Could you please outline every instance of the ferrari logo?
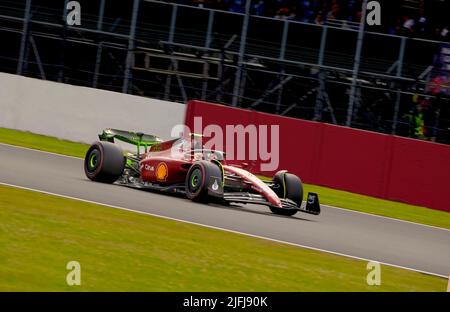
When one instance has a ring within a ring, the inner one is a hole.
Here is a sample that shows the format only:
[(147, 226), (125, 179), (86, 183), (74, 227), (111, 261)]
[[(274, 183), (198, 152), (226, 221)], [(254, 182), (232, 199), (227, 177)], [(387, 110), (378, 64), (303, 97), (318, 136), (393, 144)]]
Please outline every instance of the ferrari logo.
[(156, 169), (156, 179), (159, 181), (165, 181), (168, 175), (168, 168), (166, 164), (167, 163), (161, 162), (163, 163), (159, 163)]

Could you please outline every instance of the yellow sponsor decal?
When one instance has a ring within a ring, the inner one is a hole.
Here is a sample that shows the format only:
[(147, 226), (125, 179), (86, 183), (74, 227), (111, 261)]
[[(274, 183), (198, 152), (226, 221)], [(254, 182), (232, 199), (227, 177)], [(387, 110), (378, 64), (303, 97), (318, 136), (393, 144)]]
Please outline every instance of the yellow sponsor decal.
[(159, 163), (156, 169), (156, 179), (159, 181), (164, 181), (167, 179), (168, 173), (168, 168), (166, 164), (167, 163), (162, 162), (160, 163)]

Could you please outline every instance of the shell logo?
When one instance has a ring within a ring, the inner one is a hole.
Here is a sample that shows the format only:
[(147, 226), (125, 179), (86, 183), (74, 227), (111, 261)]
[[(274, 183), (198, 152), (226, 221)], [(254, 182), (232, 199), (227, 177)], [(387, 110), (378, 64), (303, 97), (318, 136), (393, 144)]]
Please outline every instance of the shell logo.
[(161, 162), (163, 163), (159, 163), (156, 169), (156, 179), (159, 181), (165, 181), (168, 175), (168, 168), (166, 164), (167, 163)]

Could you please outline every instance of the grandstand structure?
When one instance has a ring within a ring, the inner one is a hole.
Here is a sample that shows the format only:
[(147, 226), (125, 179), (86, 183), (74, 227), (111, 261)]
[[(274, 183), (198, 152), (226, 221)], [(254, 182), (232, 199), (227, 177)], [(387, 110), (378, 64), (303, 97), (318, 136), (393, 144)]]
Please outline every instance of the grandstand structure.
[[(105, 1), (80, 0), (81, 10), (81, 25), (67, 25), (67, 0), (58, 3), (46, 0), (0, 0), (0, 71), (37, 78), (179, 102), (197, 99), (297, 118), (326, 122), (390, 134), (407, 136), (450, 144), (450, 106), (447, 68), (440, 59), (448, 60), (448, 42), (381, 33), (363, 23), (341, 23), (336, 20), (321, 24), (231, 12), (170, 2), (149, 0)], [(422, 125), (417, 124), (418, 115), (422, 120)]]

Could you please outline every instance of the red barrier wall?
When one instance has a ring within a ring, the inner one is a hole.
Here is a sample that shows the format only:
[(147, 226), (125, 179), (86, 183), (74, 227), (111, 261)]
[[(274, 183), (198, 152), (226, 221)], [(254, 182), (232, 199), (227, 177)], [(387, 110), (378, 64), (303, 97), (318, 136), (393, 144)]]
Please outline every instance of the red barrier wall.
[[(202, 117), (203, 128), (209, 124), (216, 124), (225, 129), (225, 125), (279, 125), (280, 133), (279, 139), (280, 151), (279, 169), (286, 169), (300, 176), (304, 182), (392, 200), (400, 201), (450, 212), (450, 146), (343, 127), (268, 114), (198, 101), (190, 101), (187, 106), (185, 123), (193, 130), (194, 116)], [(252, 167), (254, 172), (259, 173), (260, 160), (255, 160)], [(239, 163), (243, 161), (231, 161), (231, 163)]]

